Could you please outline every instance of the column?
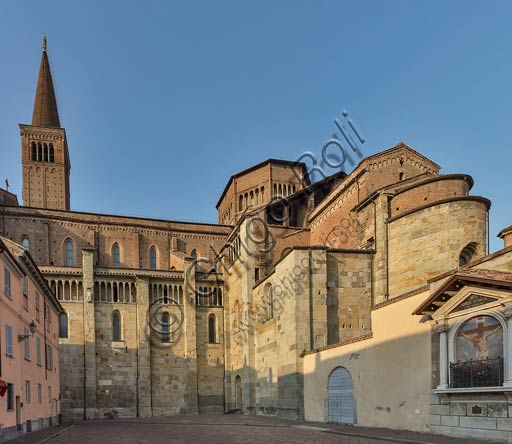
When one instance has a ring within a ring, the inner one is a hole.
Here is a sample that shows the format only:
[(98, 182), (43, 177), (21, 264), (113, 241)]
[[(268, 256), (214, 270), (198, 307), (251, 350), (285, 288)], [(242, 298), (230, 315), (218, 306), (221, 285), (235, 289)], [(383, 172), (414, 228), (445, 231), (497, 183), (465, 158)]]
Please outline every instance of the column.
[(196, 323), (196, 301), (195, 295), (196, 291), (195, 270), (195, 260), (191, 258), (187, 257), (184, 263), (184, 289), (183, 312), (183, 324), (182, 329), (183, 339), (185, 343), (184, 352), (187, 365), (187, 378), (186, 376), (187, 385), (185, 390), (186, 398), (188, 401), (188, 413), (198, 413), (197, 356)]
[[(504, 382), (503, 386), (512, 387), (512, 317), (507, 317), (507, 327), (506, 338), (504, 338), (506, 342), (505, 358), (504, 367), (505, 373)], [(512, 315), (512, 307), (507, 307), (505, 312), (508, 316)]]
[(84, 389), (84, 414), (87, 419), (97, 419), (98, 415), (97, 396), (96, 352), (95, 327), (94, 283), (94, 248), (82, 249), (82, 262), (83, 280), (84, 296), (83, 301), (84, 311), (84, 376), (85, 380)]
[(148, 323), (149, 301), (149, 279), (145, 278), (137, 277), (136, 284), (137, 334), (137, 413), (138, 417), (148, 417), (152, 416), (151, 405), (151, 373), (150, 332)]
[(448, 389), (449, 385), (448, 384), (448, 337), (447, 330), (444, 326), (440, 332), (440, 362), (439, 369), (440, 379), (440, 383), (437, 388), (439, 390), (443, 390)]

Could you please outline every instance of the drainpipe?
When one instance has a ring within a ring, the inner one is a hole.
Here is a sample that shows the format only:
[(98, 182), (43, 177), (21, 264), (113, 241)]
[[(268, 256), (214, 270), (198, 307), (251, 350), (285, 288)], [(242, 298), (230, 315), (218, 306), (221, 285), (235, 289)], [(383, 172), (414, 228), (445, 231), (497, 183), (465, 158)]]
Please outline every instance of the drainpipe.
[[(0, 379), (2, 376), (2, 351), (1, 347), (2, 341), (1, 330), (0, 333)], [(1, 254), (6, 250), (3, 247), (0, 247), (0, 254)]]
[(487, 234), (487, 240), (486, 251), (486, 255), (489, 255), (490, 247), (490, 217), (489, 212), (488, 210), (486, 216)]
[(3, 199), (0, 201), (2, 208), (2, 236), (5, 236), (5, 205)]
[[(83, 304), (82, 306), (83, 312), (82, 316), (83, 322), (83, 335), (84, 339), (83, 350), (83, 399), (83, 420), (87, 420), (86, 413), (87, 398), (86, 387), (86, 381), (87, 377), (86, 368), (86, 352), (85, 329), (85, 308)], [(84, 303), (86, 303), (87, 295), (84, 298)], [(87, 289), (86, 290), (87, 293)]]
[(386, 194), (387, 204), (387, 212), (385, 221), (384, 221), (386, 229), (385, 228), (386, 237), (385, 241), (386, 263), (386, 300), (389, 300), (389, 225), (388, 220), (391, 215), (391, 201), (390, 197)]
[(45, 380), (49, 379), (48, 378), (48, 361), (47, 336), (47, 316), (50, 316), (47, 312), (47, 307), (46, 296), (43, 291), (44, 311), (44, 337), (45, 357)]
[(314, 350), (314, 337), (313, 314), (313, 299), (312, 276), (312, 258), (311, 249), (308, 249), (308, 259), (309, 265), (308, 269), (309, 275), (309, 304), (310, 326), (310, 350)]
[[(140, 415), (139, 408), (139, 375), (140, 377), (139, 368), (139, 358), (140, 336), (139, 322), (138, 311), (138, 306), (139, 299), (137, 296), (136, 300), (137, 302), (135, 307), (137, 332), (136, 336), (137, 340), (136, 351), (136, 415), (137, 419)], [(130, 287), (130, 294), (131, 292), (131, 285)]]

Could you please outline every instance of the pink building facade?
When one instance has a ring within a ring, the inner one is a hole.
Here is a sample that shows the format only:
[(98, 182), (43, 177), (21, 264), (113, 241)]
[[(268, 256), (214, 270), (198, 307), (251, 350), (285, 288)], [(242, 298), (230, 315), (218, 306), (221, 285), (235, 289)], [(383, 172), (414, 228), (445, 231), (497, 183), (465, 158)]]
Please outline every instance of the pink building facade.
[(21, 433), (33, 431), (57, 424), (60, 411), (59, 400), (59, 357), (58, 352), (59, 330), (59, 320), (61, 323), (61, 334), (65, 336), (67, 328), (67, 320), (61, 306), (57, 300), (26, 249), (29, 245), (21, 246), (5, 238), (0, 237), (0, 442), (15, 438)]

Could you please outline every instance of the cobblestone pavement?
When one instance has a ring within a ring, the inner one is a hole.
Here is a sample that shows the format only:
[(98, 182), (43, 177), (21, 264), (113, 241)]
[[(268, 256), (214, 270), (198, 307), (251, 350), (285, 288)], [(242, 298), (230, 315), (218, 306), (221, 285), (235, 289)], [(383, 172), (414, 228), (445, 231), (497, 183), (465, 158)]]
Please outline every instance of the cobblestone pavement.
[(485, 441), (445, 437), (401, 431), (354, 427), (347, 427), (323, 424), (289, 422), (270, 418), (235, 415), (200, 415), (188, 416), (135, 419), (121, 419), (109, 421), (92, 421), (60, 426), (23, 436), (9, 443), (16, 444), (69, 444), (101, 443), (118, 444), (199, 444), (205, 443), (220, 444), (240, 444), (244, 443), (265, 444), (279, 443), (284, 444), (292, 443), (335, 444), (387, 444), (391, 442), (407, 444), (488, 444), (492, 441)]

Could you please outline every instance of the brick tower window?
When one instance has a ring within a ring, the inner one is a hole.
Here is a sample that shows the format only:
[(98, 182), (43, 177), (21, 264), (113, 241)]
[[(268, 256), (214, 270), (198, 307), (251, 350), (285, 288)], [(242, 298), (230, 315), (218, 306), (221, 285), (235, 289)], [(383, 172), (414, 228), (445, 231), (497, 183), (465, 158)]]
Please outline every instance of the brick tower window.
[(73, 243), (69, 238), (65, 243), (65, 264), (70, 267), (74, 265), (73, 250)]
[(150, 250), (150, 267), (152, 270), (156, 270), (157, 268), (157, 254), (156, 249), (153, 245)]
[(37, 161), (37, 147), (35, 142), (33, 142), (31, 143), (32, 157), (32, 161)]
[(50, 143), (49, 148), (49, 162), (54, 163), (54, 147), (52, 143)]
[(120, 249), (118, 244), (116, 242), (112, 247), (112, 251), (113, 265), (114, 267), (119, 268), (121, 264), (120, 255)]

